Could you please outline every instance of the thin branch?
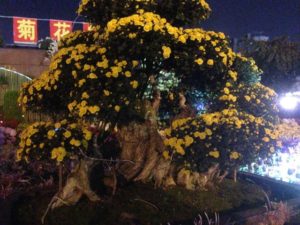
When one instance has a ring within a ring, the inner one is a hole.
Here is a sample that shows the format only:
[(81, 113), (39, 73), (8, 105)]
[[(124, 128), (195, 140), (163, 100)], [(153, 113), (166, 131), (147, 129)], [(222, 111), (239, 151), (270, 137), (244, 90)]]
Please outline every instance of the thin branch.
[(41, 219), (42, 224), (44, 224), (45, 219), (53, 203), (56, 198), (56, 197), (58, 194), (57, 192), (52, 198), (49, 204), (48, 205), (46, 210)]
[(105, 159), (98, 158), (87, 156), (82, 150), (81, 148), (80, 150), (81, 154), (86, 158), (92, 160), (92, 161), (96, 161), (107, 162), (107, 163), (112, 162), (118, 163), (119, 162), (127, 162), (133, 164), (135, 164), (135, 162), (130, 160), (121, 160)]
[(159, 210), (159, 208), (157, 206), (150, 202), (142, 199), (135, 199), (132, 201), (139, 201), (147, 204), (151, 206), (157, 210)]

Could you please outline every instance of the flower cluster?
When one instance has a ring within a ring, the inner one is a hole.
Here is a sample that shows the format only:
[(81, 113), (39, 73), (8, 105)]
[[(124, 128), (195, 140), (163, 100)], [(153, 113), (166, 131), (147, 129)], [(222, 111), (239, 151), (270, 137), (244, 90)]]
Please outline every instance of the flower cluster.
[(87, 18), (87, 20), (99, 25), (104, 26), (112, 19), (115, 18), (125, 17), (135, 13), (139, 9), (149, 10), (153, 11), (153, 7), (157, 4), (155, 0), (125, 0), (121, 1), (115, 0), (83, 0), (79, 6), (77, 13)]
[(23, 84), (20, 95), (18, 100), (23, 110), (40, 111), (47, 113), (51, 113), (55, 112), (58, 113), (67, 111), (67, 107), (63, 99), (70, 94), (70, 90), (74, 87), (74, 82), (70, 72), (72, 68), (68, 67), (64, 67), (68, 58), (75, 52), (79, 51), (78, 56), (80, 53), (82, 57), (76, 58), (77, 61), (83, 57), (83, 53), (90, 48), (85, 44), (77, 44), (76, 48), (70, 47), (61, 48), (52, 59), (51, 63), (47, 71), (43, 72), (39, 78), (35, 79), (31, 82)]
[(164, 0), (160, 1), (156, 1), (159, 2), (157, 9), (154, 11), (156, 12), (161, 16), (167, 19), (175, 26), (194, 25), (198, 24), (200, 20), (205, 20), (210, 16), (211, 10), (211, 9), (208, 3), (204, 0)]
[(173, 121), (172, 126), (165, 130), (166, 139), (165, 143), (169, 150), (163, 153), (166, 158), (171, 158), (180, 163), (184, 163), (186, 167), (196, 171), (206, 170), (213, 163), (219, 163), (222, 169), (226, 169), (243, 165), (253, 162), (259, 157), (264, 158), (275, 152), (278, 138), (278, 133), (273, 124), (266, 121), (263, 118), (239, 112), (233, 109), (225, 109), (220, 112), (210, 113), (204, 114), (196, 118), (186, 118)]
[[(237, 76), (233, 77), (226, 73), (229, 67), (233, 65), (236, 55), (229, 46), (226, 36), (222, 33), (218, 33), (210, 31), (208, 32), (201, 29), (185, 29), (172, 26), (167, 20), (154, 13), (141, 11), (130, 16), (117, 19), (113, 19), (109, 21), (104, 31), (104, 39), (108, 42), (110, 46), (124, 46), (116, 49), (116, 55), (123, 55), (127, 57), (131, 54), (139, 53), (142, 59), (146, 58), (148, 63), (152, 61), (154, 65), (150, 67), (153, 71), (158, 70), (174, 71), (177, 76), (182, 78), (182, 83), (189, 85), (193, 85), (201, 88), (203, 84), (208, 85), (214, 81), (219, 80), (236, 80)], [(156, 40), (155, 45), (152, 40)], [(127, 53), (130, 48), (130, 54)]]
[(137, 99), (137, 94), (142, 87), (141, 84), (145, 84), (143, 76), (139, 76), (135, 70), (140, 63), (136, 60), (126, 61), (128, 60), (115, 59), (114, 61), (108, 60), (105, 54), (106, 48), (97, 48), (94, 53), (95, 57), (98, 53), (98, 59), (102, 57), (102, 61), (91, 61), (83, 65), (82, 69), (75, 69), (71, 71), (74, 81), (74, 88), (70, 93), (70, 97), (67, 106), (71, 114), (82, 118), (86, 118), (90, 116), (99, 118), (103, 120), (113, 121), (121, 110), (130, 106), (131, 101)]
[(79, 44), (87, 44), (92, 43), (92, 44), (100, 40), (99, 39), (100, 26), (95, 26), (94, 28), (93, 26), (93, 31), (86, 31), (84, 32), (80, 30), (72, 32), (64, 36), (63, 37), (59, 42), (58, 45), (59, 49), (66, 48), (78, 45)]
[(79, 14), (84, 16), (90, 21), (96, 24), (105, 25), (109, 21), (114, 18), (120, 18), (128, 16), (134, 14), (138, 10), (142, 9), (146, 11), (151, 11), (156, 13), (172, 22), (173, 25), (177, 26), (192, 25), (197, 23), (201, 20), (207, 19), (209, 17), (211, 10), (208, 4), (205, 0), (137, 0), (125, 0), (121, 1), (115, 0), (83, 0), (80, 5), (78, 11)]
[(28, 162), (36, 160), (39, 161), (47, 161), (50, 159), (55, 162), (60, 163), (68, 159), (72, 159), (76, 156), (80, 155), (86, 151), (88, 146), (88, 142), (92, 139), (92, 134), (84, 125), (75, 123), (69, 123), (65, 120), (54, 124), (50, 122), (37, 122), (31, 125), (24, 129), (20, 135), (20, 141), (19, 146), (17, 150), (16, 157), (17, 161), (24, 160)]
[(275, 92), (271, 89), (259, 83), (249, 86), (242, 85), (240, 84), (236, 90), (238, 98), (237, 105), (238, 103), (238, 107), (244, 111), (257, 117), (262, 117), (266, 120), (273, 122), (276, 122), (278, 111), (277, 104), (276, 106), (277, 100), (277, 96)]
[[(55, 113), (67, 112), (67, 102), (65, 102), (66, 96), (70, 96), (70, 92), (74, 87), (74, 74), (73, 69), (78, 70), (84, 66), (81, 60), (91, 56), (91, 52), (94, 52), (95, 48), (91, 47), (89, 43), (95, 43), (98, 39), (94, 37), (96, 32), (87, 32), (77, 31), (70, 34), (63, 38), (60, 43), (59, 50), (52, 59), (49, 69), (42, 73), (40, 77), (30, 82), (23, 84), (18, 101), (24, 111), (28, 110), (35, 111), (46, 113), (50, 113), (57, 112)], [(72, 59), (73, 63), (71, 64)]]
[[(149, 77), (154, 74), (162, 75), (158, 71), (171, 71), (177, 68), (173, 72), (178, 79), (182, 76), (182, 83), (194, 80), (194, 85), (204, 83), (216, 79), (232, 79), (228, 77), (215, 77), (211, 74), (219, 74), (234, 62), (235, 55), (229, 47), (224, 33), (206, 32), (200, 29), (184, 29), (174, 27), (164, 19), (153, 13), (140, 12), (131, 16), (112, 20), (108, 23), (102, 35), (98, 36), (98, 31), (94, 31), (93, 37), (91, 37), (92, 32), (87, 33), (77, 32), (62, 42), (60, 49), (53, 59), (48, 70), (30, 84), (26, 84), (22, 90), (19, 101), (23, 108), (37, 111), (50, 112), (60, 112), (67, 113), (84, 118), (96, 117), (110, 122), (118, 117), (118, 113), (123, 109), (135, 107), (134, 102), (141, 97), (147, 88)], [(151, 44), (153, 39), (157, 40), (156, 45)], [(195, 80), (196, 71), (200, 72)], [(191, 45), (194, 52), (191, 57)], [(80, 43), (88, 40), (86, 44)]]
[(262, 117), (267, 120), (272, 122), (276, 122), (277, 115), (278, 113), (278, 109), (276, 104), (277, 100), (277, 96), (275, 92), (271, 89), (265, 86), (260, 83), (256, 83), (251, 85), (239, 84), (238, 85), (229, 83), (227, 81), (226, 85), (221, 92), (219, 99), (222, 102), (217, 106), (220, 108), (227, 108), (225, 107), (235, 108), (241, 111), (244, 111), (257, 117)]

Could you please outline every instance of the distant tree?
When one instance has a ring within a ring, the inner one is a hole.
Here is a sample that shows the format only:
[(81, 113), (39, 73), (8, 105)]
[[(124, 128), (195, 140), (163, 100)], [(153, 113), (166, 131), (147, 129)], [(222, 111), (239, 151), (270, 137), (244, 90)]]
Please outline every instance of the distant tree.
[(261, 81), (263, 84), (272, 88), (276, 91), (280, 93), (289, 90), (295, 81), (296, 77), (300, 75), (300, 47), (299, 43), (290, 41), (287, 37), (280, 37), (274, 39), (270, 41), (256, 41), (251, 39), (247, 39), (243, 40), (241, 45), (240, 50), (244, 55), (248, 57), (252, 57), (256, 62), (258, 66), (263, 70), (262, 80)]
[(0, 47), (3, 47), (4, 43), (2, 36), (0, 36)]

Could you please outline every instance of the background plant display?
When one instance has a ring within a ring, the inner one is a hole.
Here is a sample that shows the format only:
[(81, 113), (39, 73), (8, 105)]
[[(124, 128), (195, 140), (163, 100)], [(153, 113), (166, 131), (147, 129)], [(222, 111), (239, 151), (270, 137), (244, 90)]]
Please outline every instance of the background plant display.
[(251, 166), (243, 167), (241, 171), (244, 171), (258, 174), (262, 176), (267, 176), (278, 180), (296, 184), (300, 184), (299, 159), (300, 150), (299, 139), (300, 141), (299, 131), (300, 127), (296, 119), (282, 119), (277, 126), (278, 137), (281, 150), (277, 152), (267, 159), (261, 158), (256, 162), (252, 162)]
[(3, 146), (7, 144), (14, 144), (16, 141), (16, 137), (17, 133), (16, 130), (9, 127), (6, 127), (0, 126), (0, 149), (3, 150)]
[[(140, 172), (145, 180), (161, 175), (155, 163), (167, 163), (178, 166), (178, 170), (184, 168), (197, 173), (208, 170), (212, 163), (218, 163), (222, 170), (226, 170), (250, 163), (260, 157), (266, 157), (275, 152), (277, 135), (275, 131), (276, 109), (274, 105), (275, 93), (258, 83), (261, 72), (254, 62), (233, 52), (224, 34), (195, 28), (185, 28), (209, 16), (210, 9), (206, 1), (167, 1), (129, 1), (83, 0), (80, 6), (78, 12), (95, 25), (93, 31), (86, 32), (78, 31), (69, 35), (60, 43), (58, 52), (52, 59), (49, 69), (39, 78), (23, 86), (19, 100), (24, 110), (39, 111), (51, 115), (54, 120), (67, 119), (99, 124), (99, 143), (105, 142), (104, 134), (116, 132), (122, 149), (120, 160), (128, 160), (136, 156), (140, 158), (147, 172), (132, 164), (135, 174), (128, 176), (138, 181)], [(91, 138), (90, 133), (79, 123), (72, 128), (67, 121), (57, 126), (49, 123), (36, 124), (29, 127), (22, 133), (18, 157), (27, 161), (35, 159), (53, 159), (59, 162), (81, 154), (82, 147), (87, 148), (87, 143)], [(163, 124), (164, 128), (171, 127), (165, 130), (165, 146), (158, 144), (163, 142), (155, 127), (146, 123), (148, 119), (141, 111), (141, 105), (145, 101), (150, 101), (153, 108), (163, 104), (157, 91), (161, 91), (165, 97), (172, 101), (172, 107), (164, 107), (159, 116), (173, 122)], [(205, 113), (191, 118), (173, 119), (176, 102), (183, 108), (195, 106), (200, 98), (205, 107)], [(154, 143), (150, 151), (142, 149), (151, 146), (144, 143), (140, 150), (127, 144), (136, 140), (142, 143), (143, 137), (148, 137), (146, 141)], [(135, 134), (128, 139), (122, 138), (127, 131)], [(40, 143), (46, 143), (41, 149)], [(67, 135), (66, 130), (72, 133)]]

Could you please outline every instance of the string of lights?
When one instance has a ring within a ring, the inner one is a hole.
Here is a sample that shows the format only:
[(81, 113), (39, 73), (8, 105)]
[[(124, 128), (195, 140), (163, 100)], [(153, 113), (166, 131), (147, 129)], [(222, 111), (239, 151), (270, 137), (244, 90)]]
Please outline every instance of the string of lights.
[(29, 80), (31, 80), (33, 79), (29, 77), (16, 71), (11, 70), (7, 68), (3, 67), (0, 66), (0, 70), (7, 72), (9, 72), (15, 74), (19, 76), (24, 77)]
[[(25, 17), (24, 18), (33, 19), (34, 19), (38, 21), (45, 21), (56, 20), (60, 20), (58, 19), (54, 19), (38, 18), (33, 18)], [(0, 18), (7, 19), (12, 19), (17, 17), (18, 18), (23, 18), (23, 17), (15, 16), (12, 16), (0, 15)], [(77, 18), (71, 23), (76, 24), (83, 24), (86, 22), (79, 22), (75, 21), (77, 20)]]

